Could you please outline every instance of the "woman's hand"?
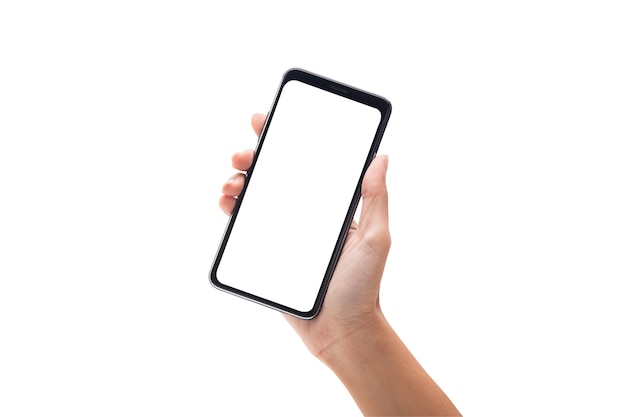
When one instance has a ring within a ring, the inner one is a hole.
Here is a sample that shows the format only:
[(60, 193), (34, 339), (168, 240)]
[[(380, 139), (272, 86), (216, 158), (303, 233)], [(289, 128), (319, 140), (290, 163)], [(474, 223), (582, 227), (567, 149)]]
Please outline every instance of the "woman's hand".
[[(331, 281), (320, 313), (312, 320), (303, 320), (288, 315), (284, 315), (311, 352), (333, 370), (346, 387), (363, 413), (367, 415), (460, 415), (452, 403), (416, 360), (385, 319), (380, 308), (379, 297), (380, 283), (391, 242), (388, 225), (388, 201), (386, 185), (387, 156), (377, 156), (370, 165), (362, 182), (362, 207), (359, 222), (353, 222)], [(244, 174), (240, 172), (231, 177), (224, 185), (219, 203), (225, 213), (230, 215), (235, 205), (236, 197), (241, 193), (244, 183)], [(246, 172), (251, 165), (254, 155), (252, 149), (232, 155), (232, 164), (235, 169)], [(265, 115), (255, 114), (252, 119), (253, 130), (259, 135), (265, 121)]]

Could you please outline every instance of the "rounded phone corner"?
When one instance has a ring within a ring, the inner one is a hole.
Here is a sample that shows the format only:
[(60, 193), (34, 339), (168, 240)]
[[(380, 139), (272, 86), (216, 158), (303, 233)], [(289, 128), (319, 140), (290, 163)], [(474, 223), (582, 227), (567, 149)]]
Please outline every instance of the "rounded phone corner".
[(306, 320), (311, 320), (315, 318), (319, 313), (321, 308), (320, 307), (322, 306), (314, 306), (312, 309), (306, 312), (298, 311), (295, 310), (291, 311), (284, 311), (285, 313), (295, 317), (299, 319)]
[(283, 73), (282, 80), (283, 78), (283, 84), (287, 83), (287, 82), (295, 79), (299, 79), (301, 77), (307, 72), (302, 69), (297, 67), (291, 67)]
[(216, 269), (212, 268), (209, 274), (209, 279), (210, 283), (214, 288), (219, 289), (223, 289), (223, 287), (218, 278)]

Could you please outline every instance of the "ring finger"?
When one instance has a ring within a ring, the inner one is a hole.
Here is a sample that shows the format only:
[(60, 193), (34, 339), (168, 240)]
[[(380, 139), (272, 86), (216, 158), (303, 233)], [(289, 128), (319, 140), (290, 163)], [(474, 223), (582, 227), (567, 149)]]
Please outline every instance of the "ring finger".
[(244, 182), (244, 178), (245, 178), (243, 173), (237, 173), (230, 178), (223, 186), (222, 193), (227, 196), (236, 197), (240, 194), (243, 188)]

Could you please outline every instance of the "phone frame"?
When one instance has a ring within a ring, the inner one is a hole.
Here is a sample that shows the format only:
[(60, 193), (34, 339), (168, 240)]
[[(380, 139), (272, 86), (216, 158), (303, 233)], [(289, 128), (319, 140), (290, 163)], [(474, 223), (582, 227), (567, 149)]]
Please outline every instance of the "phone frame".
[[(279, 311), (303, 319), (313, 319), (320, 311), (333, 274), (340, 257), (347, 235), (361, 196), (361, 186), (365, 172), (376, 155), (391, 113), (391, 103), (383, 97), (370, 93), (299, 68), (292, 68), (285, 72), (264, 125), (261, 131), (252, 163), (245, 175), (244, 185), (230, 217), (210, 270), (210, 282), (215, 288)], [(250, 178), (254, 175), (254, 167), (261, 154), (267, 131), (270, 125), (284, 86), (288, 81), (296, 80), (320, 89), (369, 106), (378, 109), (381, 114), (381, 118), (357, 183), (338, 238), (312, 309), (308, 311), (301, 311), (258, 296), (230, 286), (220, 282), (217, 275), (220, 262), (226, 248), (228, 240), (236, 220), (240, 208), (243, 203)]]

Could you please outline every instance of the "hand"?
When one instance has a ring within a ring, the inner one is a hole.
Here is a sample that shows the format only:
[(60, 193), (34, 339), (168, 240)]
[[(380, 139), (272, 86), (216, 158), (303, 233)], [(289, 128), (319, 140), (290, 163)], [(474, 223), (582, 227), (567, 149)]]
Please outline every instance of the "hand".
[[(391, 243), (388, 225), (388, 205), (385, 179), (388, 160), (386, 156), (378, 156), (370, 165), (362, 183), (362, 207), (359, 223), (353, 222), (349, 232), (341, 255), (330, 283), (323, 306), (317, 317), (312, 320), (302, 320), (286, 315), (284, 316), (300, 336), (309, 350), (317, 357), (324, 360), (324, 353), (338, 341), (343, 341), (358, 331), (367, 329), (372, 323), (382, 319), (382, 314), (379, 303), (379, 288), (387, 256)], [(235, 204), (235, 198), (242, 191), (245, 176), (239, 172), (224, 185), (220, 205), (225, 214), (230, 214)], [(245, 171), (250, 167), (254, 154), (252, 150), (233, 154), (232, 164), (235, 169)], [(252, 127), (259, 136), (266, 117), (258, 114), (252, 117)]]
[[(388, 203), (386, 183), (387, 156), (377, 156), (370, 165), (362, 182), (362, 207), (359, 223), (353, 222), (334, 273), (321, 311), (314, 319), (304, 320), (284, 315), (310, 351), (332, 369), (341, 380), (365, 415), (461, 415), (445, 394), (420, 365), (384, 318), (379, 304), (379, 288), (391, 241), (388, 226)], [(237, 173), (224, 186), (220, 206), (225, 213), (230, 214), (234, 207), (236, 198), (244, 187), (244, 173)], [(250, 150), (233, 154), (232, 167), (245, 172), (251, 165), (255, 153)], [(266, 117), (258, 114), (252, 117), (253, 130), (259, 135)]]

